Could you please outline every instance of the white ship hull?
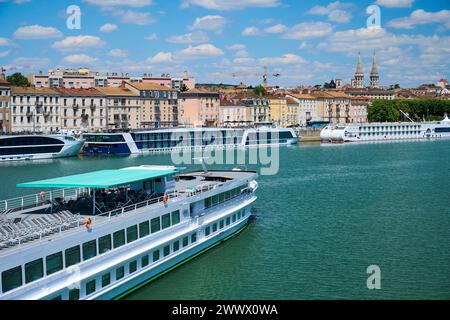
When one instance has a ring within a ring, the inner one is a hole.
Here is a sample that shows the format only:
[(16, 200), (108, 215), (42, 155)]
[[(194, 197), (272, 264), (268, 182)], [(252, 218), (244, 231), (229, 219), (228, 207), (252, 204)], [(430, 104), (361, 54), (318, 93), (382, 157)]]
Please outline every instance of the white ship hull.
[(320, 136), (322, 143), (373, 142), (394, 141), (422, 140), (431, 139), (450, 139), (450, 122), (446, 117), (445, 121), (432, 123), (371, 123), (355, 125), (346, 125), (328, 126), (323, 129)]
[[(68, 140), (61, 136), (15, 136), (13, 137), (5, 136), (1, 137), (0, 141), (8, 139), (19, 139), (25, 137), (37, 138), (42, 137), (56, 140), (56, 144), (50, 145), (36, 144), (24, 146), (22, 145), (15, 146), (14, 144), (7, 146), (9, 147), (0, 146), (0, 162), (27, 160), (37, 160), (70, 157), (75, 156), (79, 154), (84, 144), (84, 140), (78, 140), (74, 139)], [(56, 147), (57, 152), (41, 152), (43, 151), (35, 152), (27, 152), (27, 149), (35, 149), (42, 148), (42, 151), (50, 147)], [(20, 148), (20, 153), (13, 152)], [(7, 148), (12, 152), (7, 152)]]
[[(191, 190), (192, 181), (190, 177), (203, 181), (204, 173), (185, 174), (188, 178), (175, 182), (165, 177), (161, 183), (170, 189), (176, 187), (176, 191), (167, 202), (158, 198), (115, 209), (99, 215), (92, 216), (92, 227), (88, 228), (76, 222), (75, 227), (64, 230), (56, 228), (55, 232), (30, 241), (7, 241), (7, 245), (0, 249), (0, 271), (1, 275), (0, 300), (86, 300), (119, 298), (139, 286), (149, 282), (179, 266), (239, 232), (247, 225), (252, 213), (252, 207), (257, 198), (255, 192), (257, 188), (256, 173), (244, 171), (211, 172), (206, 176), (214, 181), (206, 180), (210, 185), (199, 184), (197, 189)], [(37, 195), (35, 204), (18, 199), (4, 202), (3, 207), (8, 208), (16, 206), (18, 211), (25, 211), (23, 220), (35, 219), (33, 215), (29, 216), (26, 211), (42, 204)], [(75, 192), (66, 191), (65, 196), (74, 199), (87, 196), (86, 189)], [(60, 255), (59, 267), (53, 271), (54, 265), (51, 261), (56, 254)], [(117, 245), (117, 233), (123, 233), (123, 242)], [(135, 168), (133, 172), (145, 172), (147, 168)], [(168, 225), (164, 226), (164, 216), (170, 216)], [(153, 231), (153, 222), (155, 218), (159, 227)], [(67, 253), (76, 247), (79, 254)], [(141, 225), (147, 225), (147, 231), (141, 231)], [(135, 228), (133, 239), (128, 231)], [(109, 239), (109, 246), (105, 247), (105, 243), (103, 239)], [(74, 256), (78, 257), (75, 263), (71, 262)], [(14, 227), (11, 222), (3, 226)], [(174, 218), (176, 211), (178, 218)]]
[(90, 297), (90, 299), (103, 300), (119, 299), (164, 275), (174, 269), (188, 262), (201, 254), (218, 245), (241, 232), (248, 224), (250, 216), (235, 225), (217, 235), (198, 243), (195, 247), (189, 248), (181, 252), (176, 256), (153, 267), (150, 267), (140, 272), (122, 283), (119, 283), (112, 288), (95, 296)]

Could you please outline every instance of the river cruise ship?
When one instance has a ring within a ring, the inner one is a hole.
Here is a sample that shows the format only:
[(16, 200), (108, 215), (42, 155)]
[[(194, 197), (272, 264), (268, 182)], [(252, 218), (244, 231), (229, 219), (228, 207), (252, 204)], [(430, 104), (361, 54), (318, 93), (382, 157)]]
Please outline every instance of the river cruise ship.
[(210, 147), (221, 149), (244, 147), (253, 147), (273, 145), (290, 145), (297, 144), (299, 139), (294, 130), (289, 128), (280, 128), (264, 127), (266, 128), (250, 129), (210, 128), (183, 128), (167, 129), (121, 133), (92, 133), (84, 134), (83, 137), (86, 141), (84, 148), (84, 154), (120, 154), (159, 153), (170, 152), (176, 150), (189, 150)]
[(68, 135), (56, 135), (52, 136), (42, 135), (21, 135), (17, 136), (0, 136), (0, 162), (19, 160), (28, 160), (47, 159), (65, 157), (76, 156), (80, 151), (84, 144), (84, 140), (80, 140)]
[(321, 132), (320, 139), (324, 143), (368, 142), (392, 141), (403, 140), (436, 139), (443, 139), (450, 138), (450, 120), (446, 115), (445, 119), (439, 122), (426, 122), (420, 123), (408, 122), (386, 123), (347, 124), (334, 126), (330, 125), (324, 128)]
[(33, 195), (0, 202), (0, 300), (11, 299), (82, 300), (119, 298), (162, 275), (237, 234), (247, 225), (252, 214), (252, 207), (257, 198), (255, 192), (258, 186), (256, 172), (236, 169), (229, 171), (215, 171), (183, 172), (179, 168), (168, 166), (141, 166), (114, 170), (106, 170), (19, 184), (18, 187), (45, 190)]

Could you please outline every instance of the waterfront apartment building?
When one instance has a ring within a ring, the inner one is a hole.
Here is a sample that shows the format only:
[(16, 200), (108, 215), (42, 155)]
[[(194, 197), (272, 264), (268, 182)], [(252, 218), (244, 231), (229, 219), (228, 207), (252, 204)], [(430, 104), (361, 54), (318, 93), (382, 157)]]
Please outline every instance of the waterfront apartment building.
[(140, 127), (145, 128), (160, 128), (175, 127), (179, 125), (178, 112), (178, 91), (168, 87), (150, 83), (138, 83), (124, 82), (123, 87), (137, 94), (140, 100)]
[(61, 95), (58, 91), (49, 88), (21, 87), (11, 86), (11, 132), (33, 132), (52, 133), (61, 129), (60, 105)]
[(287, 127), (292, 126), (297, 124), (298, 120), (298, 114), (297, 107), (293, 106), (291, 102), (288, 106), (288, 99), (284, 97), (268, 97), (272, 125), (279, 127)]
[(0, 80), (0, 133), (6, 133), (11, 131), (10, 118), (10, 94), (11, 90), (10, 89), (10, 84), (4, 79), (4, 75), (5, 74), (1, 73)]
[(251, 112), (251, 108), (249, 108), (239, 100), (221, 100), (220, 104), (219, 115), (219, 125), (222, 127), (249, 127), (253, 124)]
[(107, 120), (107, 106), (105, 103), (105, 97), (99, 91), (94, 88), (84, 89), (83, 88), (75, 89), (58, 88), (54, 90), (60, 93), (61, 97), (61, 102), (60, 106), (61, 112), (61, 128), (66, 130), (73, 131), (94, 132), (106, 129)]
[(181, 92), (178, 99), (179, 107), (179, 124), (185, 127), (199, 127), (203, 126), (210, 127), (216, 127), (219, 125), (220, 97), (220, 93), (202, 91), (197, 89), (193, 89), (185, 92)]
[(323, 120), (319, 118), (317, 112), (317, 101), (316, 97), (315, 97), (310, 94), (289, 94), (288, 97), (294, 100), (298, 103), (298, 115), (297, 119), (300, 126), (306, 126), (309, 121), (318, 120)]
[(49, 70), (46, 75), (42, 71), (38, 74), (30, 77), (30, 82), (37, 87), (58, 88), (80, 88), (103, 87), (120, 87), (124, 81), (128, 82), (147, 83), (156, 84), (179, 90), (184, 87), (188, 89), (195, 89), (195, 79), (189, 76), (186, 70), (183, 75), (183, 77), (175, 78), (163, 74), (161, 77), (154, 77), (149, 74), (145, 74), (141, 77), (133, 77), (126, 73), (119, 73), (115, 72), (103, 74), (84, 68), (78, 69), (69, 69), (63, 70), (59, 69), (53, 70)]
[(310, 94), (316, 98), (317, 108), (317, 113), (319, 120), (328, 121), (333, 124), (348, 123), (350, 120), (350, 115), (351, 97), (343, 92), (341, 91), (317, 91)]
[(368, 121), (367, 114), (367, 109), (371, 101), (367, 98), (361, 98), (357, 97), (359, 98), (352, 98), (352, 102), (350, 107), (349, 118), (349, 123), (365, 123)]
[(270, 104), (268, 99), (264, 97), (259, 97), (257, 98), (246, 98), (242, 99), (242, 103), (248, 108), (250, 109), (252, 123), (256, 126), (267, 125), (271, 125), (272, 123), (271, 121)]
[(141, 110), (141, 102), (139, 94), (135, 91), (125, 88), (99, 87), (95, 89), (102, 94), (105, 100), (106, 112), (106, 119), (105, 124), (107, 129), (124, 129), (122, 130), (136, 129), (140, 128)]

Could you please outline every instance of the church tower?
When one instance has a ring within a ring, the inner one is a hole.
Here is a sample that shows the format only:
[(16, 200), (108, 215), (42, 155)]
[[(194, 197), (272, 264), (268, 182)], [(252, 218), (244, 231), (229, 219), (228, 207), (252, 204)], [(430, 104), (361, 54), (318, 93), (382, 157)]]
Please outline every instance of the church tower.
[(364, 75), (360, 52), (358, 55), (358, 60), (356, 69), (355, 73), (354, 78), (352, 81), (352, 87), (357, 88), (364, 88)]
[(377, 63), (376, 64), (375, 52), (374, 52), (372, 60), (372, 67), (370, 75), (370, 87), (373, 88), (378, 88), (379, 86), (379, 75)]

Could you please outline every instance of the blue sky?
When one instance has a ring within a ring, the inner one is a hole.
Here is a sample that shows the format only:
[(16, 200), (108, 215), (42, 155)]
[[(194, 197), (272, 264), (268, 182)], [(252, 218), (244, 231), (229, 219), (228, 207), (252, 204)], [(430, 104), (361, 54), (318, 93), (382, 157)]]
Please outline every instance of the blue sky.
[[(259, 84), (266, 65), (271, 73), (280, 73), (281, 77), (269, 79), (271, 84), (285, 86), (320, 84), (333, 78), (342, 78), (347, 84), (353, 75), (358, 52), (361, 52), (367, 77), (373, 52), (377, 54), (382, 86), (399, 83), (403, 86), (414, 86), (422, 83), (433, 82), (449, 76), (450, 54), (450, 1), (401, 0), (347, 1), (251, 0), (59, 0), (0, 0), (0, 65), (6, 68), (8, 73), (19, 71), (27, 74), (49, 69), (86, 67), (103, 72), (125, 72), (137, 76), (147, 73), (158, 75), (164, 72), (178, 77), (185, 70), (196, 77), (198, 82), (211, 82)], [(81, 10), (81, 29), (68, 30), (66, 8), (76, 4)], [(380, 7), (381, 27), (368, 29), (366, 8), (374, 3)]]

